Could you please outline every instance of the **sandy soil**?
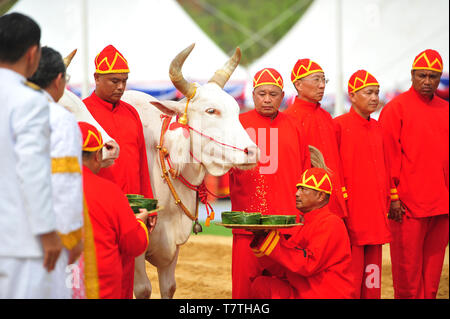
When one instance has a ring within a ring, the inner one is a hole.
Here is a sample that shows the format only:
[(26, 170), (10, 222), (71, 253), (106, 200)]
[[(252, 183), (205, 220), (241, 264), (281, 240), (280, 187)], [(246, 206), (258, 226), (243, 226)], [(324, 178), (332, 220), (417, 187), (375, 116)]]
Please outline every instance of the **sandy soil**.
[[(199, 236), (191, 236), (188, 242), (181, 247), (179, 259), (176, 271), (176, 275), (177, 289), (173, 298), (182, 299), (231, 299), (231, 255), (232, 237), (228, 237), (204, 235)], [(393, 293), (391, 269), (388, 244), (383, 246), (382, 293), (382, 299), (393, 299)], [(445, 259), (438, 294), (438, 298), (449, 299), (449, 251), (447, 246)], [(159, 286), (158, 284), (156, 268), (147, 263), (147, 273), (151, 281), (153, 290), (151, 298), (160, 298)]]

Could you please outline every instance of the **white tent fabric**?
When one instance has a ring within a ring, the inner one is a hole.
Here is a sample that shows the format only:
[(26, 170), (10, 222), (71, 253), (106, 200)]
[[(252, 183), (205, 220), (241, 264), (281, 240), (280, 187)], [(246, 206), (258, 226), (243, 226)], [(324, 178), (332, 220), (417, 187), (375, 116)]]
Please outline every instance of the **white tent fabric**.
[[(217, 69), (221, 67), (229, 57), (206, 35), (174, 0), (86, 0), (87, 5), (88, 51), (88, 79), (93, 85), (94, 62), (95, 56), (108, 44), (114, 45), (124, 56), (128, 61), (130, 68), (128, 84), (145, 85), (153, 85), (163, 87), (170, 84), (168, 73), (170, 62), (177, 53), (192, 43), (197, 44), (186, 61), (182, 71), (187, 79), (199, 82), (208, 81)], [(74, 49), (82, 47), (82, 0), (20, 0), (11, 8), (9, 12), (19, 12), (30, 16), (42, 27), (42, 45), (47, 45), (66, 55)], [(83, 76), (82, 59), (78, 53), (70, 65), (71, 84), (81, 84)], [(230, 78), (230, 82), (247, 80), (247, 71), (239, 66)]]
[[(409, 88), (411, 66), (416, 55), (427, 48), (436, 49), (442, 56), (444, 63), (444, 71), (448, 72), (449, 52), (449, 0), (342, 0), (342, 89), (346, 94), (348, 79), (357, 69), (365, 69), (373, 74), (381, 84), (381, 93), (396, 89), (403, 90)], [(299, 22), (268, 52), (249, 67), (250, 75), (265, 67), (272, 67), (278, 70), (284, 78), (286, 96), (292, 96), (295, 92), (293, 86), (290, 82), (290, 73), (297, 60), (301, 58), (309, 58), (320, 64), (330, 81), (324, 93), (331, 95), (337, 91), (336, 50), (336, 0), (315, 0)]]

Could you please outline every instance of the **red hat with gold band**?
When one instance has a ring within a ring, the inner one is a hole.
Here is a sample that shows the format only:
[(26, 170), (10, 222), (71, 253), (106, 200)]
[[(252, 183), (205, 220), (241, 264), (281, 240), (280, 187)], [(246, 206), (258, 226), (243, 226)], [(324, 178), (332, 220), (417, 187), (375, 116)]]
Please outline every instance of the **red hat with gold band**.
[(82, 135), (83, 142), (82, 147), (82, 151), (92, 152), (96, 151), (102, 148), (104, 144), (102, 138), (101, 134), (96, 127), (86, 122), (78, 122)]
[(117, 73), (130, 73), (127, 60), (123, 56), (114, 46), (108, 45), (96, 56), (95, 61), (96, 73), (104, 74)]
[(293, 83), (299, 79), (307, 76), (313, 73), (318, 72), (324, 72), (320, 65), (313, 61), (309, 59), (299, 59), (295, 65), (291, 73), (291, 80)]
[(332, 185), (331, 180), (326, 170), (322, 168), (315, 167), (306, 170), (302, 175), (300, 181), (295, 187), (300, 187), (300, 186), (312, 189), (330, 194), (332, 193)]
[(374, 76), (365, 70), (358, 70), (351, 76), (349, 81), (348, 84), (348, 93), (353, 93), (364, 88), (368, 86), (379, 86), (379, 83)]
[(427, 49), (416, 56), (412, 66), (412, 70), (429, 70), (438, 72), (442, 73), (443, 69), (443, 63), (442, 59), (440, 55), (437, 51), (431, 49)]
[(283, 90), (283, 80), (279, 72), (272, 68), (264, 68), (256, 73), (253, 80), (253, 88), (255, 88), (262, 85), (266, 85), (268, 84), (277, 86)]

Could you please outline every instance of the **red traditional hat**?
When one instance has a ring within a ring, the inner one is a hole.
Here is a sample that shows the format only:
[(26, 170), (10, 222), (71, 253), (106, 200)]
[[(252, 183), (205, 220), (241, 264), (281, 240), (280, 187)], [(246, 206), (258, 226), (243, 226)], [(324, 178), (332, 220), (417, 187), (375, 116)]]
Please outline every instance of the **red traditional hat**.
[(325, 169), (321, 168), (314, 167), (306, 170), (302, 175), (300, 181), (295, 187), (300, 187), (300, 186), (312, 189), (330, 194), (332, 193), (332, 184), (329, 175)]
[(78, 122), (82, 134), (83, 142), (82, 149), (83, 151), (92, 152), (96, 151), (101, 148), (102, 148), (104, 144), (102, 138), (101, 134), (96, 127), (86, 122)]
[(253, 88), (255, 88), (259, 86), (268, 84), (277, 86), (281, 88), (283, 91), (283, 80), (280, 74), (275, 69), (271, 68), (264, 68), (256, 73), (253, 80)]
[(368, 86), (379, 86), (378, 82), (374, 76), (368, 72), (364, 70), (358, 70), (351, 76), (349, 81), (348, 84), (348, 93), (352, 93), (364, 88)]
[(442, 59), (440, 55), (437, 51), (429, 49), (428, 49), (418, 54), (420, 55), (417, 55), (413, 63), (412, 70), (430, 70), (442, 73), (443, 69), (443, 63)]
[(293, 83), (299, 79), (309, 75), (316, 72), (324, 72), (320, 65), (313, 61), (309, 59), (299, 59), (295, 65), (291, 73), (291, 80)]
[(119, 51), (112, 45), (108, 45), (96, 56), (95, 61), (96, 73), (104, 74), (115, 73), (130, 73), (127, 61)]

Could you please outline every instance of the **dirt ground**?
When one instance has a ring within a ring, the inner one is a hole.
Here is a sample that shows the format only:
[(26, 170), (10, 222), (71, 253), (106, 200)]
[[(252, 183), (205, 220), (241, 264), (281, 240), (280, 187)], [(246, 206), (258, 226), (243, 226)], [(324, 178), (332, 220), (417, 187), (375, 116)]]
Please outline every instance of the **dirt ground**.
[[(177, 287), (174, 298), (179, 299), (231, 299), (231, 255), (232, 237), (204, 235), (199, 236), (191, 236), (186, 244), (181, 247), (180, 254), (176, 271), (176, 277)], [(383, 245), (383, 252), (382, 283), (382, 299), (393, 299), (393, 293), (391, 269), (388, 245)], [(437, 298), (449, 299), (449, 250), (447, 245), (446, 254)], [(153, 290), (151, 298), (160, 298), (159, 285), (158, 285), (156, 268), (147, 263), (147, 273), (151, 281)]]

